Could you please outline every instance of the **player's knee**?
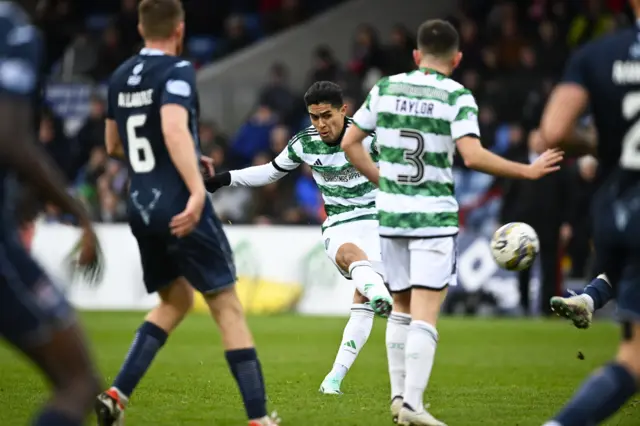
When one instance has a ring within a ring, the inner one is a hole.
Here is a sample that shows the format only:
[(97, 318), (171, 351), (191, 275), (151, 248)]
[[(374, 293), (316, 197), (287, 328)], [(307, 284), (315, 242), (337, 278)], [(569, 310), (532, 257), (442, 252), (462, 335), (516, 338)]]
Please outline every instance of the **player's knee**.
[(366, 253), (356, 245), (352, 243), (346, 243), (341, 245), (336, 254), (336, 262), (340, 268), (345, 271), (349, 271), (349, 266), (354, 262), (358, 261), (367, 260)]
[(435, 325), (439, 315), (442, 303), (446, 294), (445, 289), (441, 290), (436, 290), (424, 288), (413, 288), (411, 292), (411, 308), (410, 308), (412, 319), (426, 322)]
[(190, 311), (194, 303), (194, 289), (183, 279), (179, 279), (168, 288), (159, 292), (159, 295), (161, 299), (161, 304), (174, 310), (176, 314), (184, 316)]
[(393, 311), (400, 313), (410, 314), (411, 304), (411, 291), (405, 291), (401, 292), (393, 293)]
[(205, 295), (205, 299), (208, 305), (212, 315), (218, 324), (225, 322), (234, 321), (239, 318), (244, 318), (244, 311), (241, 303), (234, 288), (233, 287), (214, 293)]

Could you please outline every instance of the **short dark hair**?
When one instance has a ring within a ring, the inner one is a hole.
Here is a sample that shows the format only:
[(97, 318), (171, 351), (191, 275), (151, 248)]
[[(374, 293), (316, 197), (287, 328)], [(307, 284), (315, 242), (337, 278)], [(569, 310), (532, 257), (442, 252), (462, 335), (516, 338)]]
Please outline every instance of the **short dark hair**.
[(344, 105), (343, 93), (341, 87), (337, 84), (330, 81), (319, 81), (312, 84), (305, 94), (304, 99), (306, 106), (322, 104), (330, 104), (332, 107), (339, 108)]
[(457, 31), (452, 24), (446, 21), (438, 19), (425, 21), (419, 28), (417, 39), (418, 49), (423, 53), (439, 57), (447, 56), (453, 53), (459, 49), (459, 36)]
[(143, 37), (147, 39), (152, 39), (161, 40), (170, 38), (178, 25), (180, 21), (184, 20), (184, 10), (180, 0), (142, 0), (138, 7), (139, 22), (142, 28)]

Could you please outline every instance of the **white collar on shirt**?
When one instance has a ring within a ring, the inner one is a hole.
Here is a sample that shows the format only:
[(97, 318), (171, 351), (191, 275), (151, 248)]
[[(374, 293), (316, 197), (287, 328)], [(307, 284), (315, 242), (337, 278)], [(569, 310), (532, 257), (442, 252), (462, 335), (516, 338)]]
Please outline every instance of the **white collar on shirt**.
[(141, 55), (150, 56), (161, 56), (166, 54), (162, 51), (158, 49), (146, 48), (142, 48), (139, 54)]

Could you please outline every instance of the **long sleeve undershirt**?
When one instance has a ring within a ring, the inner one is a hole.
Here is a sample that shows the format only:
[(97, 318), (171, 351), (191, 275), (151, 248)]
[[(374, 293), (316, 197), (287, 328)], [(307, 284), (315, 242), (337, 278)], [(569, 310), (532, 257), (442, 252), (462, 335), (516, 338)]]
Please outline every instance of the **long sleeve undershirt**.
[(267, 164), (256, 166), (254, 166), (239, 170), (230, 171), (231, 181), (230, 186), (258, 187), (267, 185), (280, 179), (290, 172), (283, 170), (279, 170), (274, 166), (273, 162)]

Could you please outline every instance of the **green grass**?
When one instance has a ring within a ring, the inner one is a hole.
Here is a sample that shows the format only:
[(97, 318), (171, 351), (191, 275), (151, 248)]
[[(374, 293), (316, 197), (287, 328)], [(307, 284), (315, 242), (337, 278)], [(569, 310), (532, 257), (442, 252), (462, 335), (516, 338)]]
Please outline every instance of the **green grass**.
[[(427, 395), (433, 414), (452, 425), (523, 425), (539, 426), (562, 406), (590, 371), (610, 359), (615, 352), (620, 333), (614, 324), (600, 322), (588, 331), (580, 331), (561, 321), (488, 320), (478, 319), (443, 319), (439, 327), (440, 339), (435, 366)], [(286, 425), (324, 426), (343, 425), (374, 426), (391, 424), (388, 414), (389, 391), (384, 342), (384, 321), (377, 321), (370, 339), (343, 385), (344, 396), (321, 396), (316, 390), (333, 361), (345, 322), (345, 318), (317, 318), (290, 316), (252, 317), (250, 322), (255, 335), (266, 378), (271, 408), (278, 410)], [(246, 425), (238, 392), (227, 368), (219, 338), (211, 321), (206, 315), (193, 314), (170, 339), (134, 395), (127, 415), (128, 425)], [(30, 415), (46, 397), (46, 388), (37, 373), (22, 359), (5, 346), (0, 346), (0, 399), (4, 404), (0, 414), (0, 425), (26, 425)], [(107, 383), (113, 379), (126, 353), (134, 332), (143, 317), (144, 313), (85, 313), (82, 317), (91, 339), (97, 360)], [(640, 425), (640, 401), (635, 400), (607, 425)], [(577, 360), (577, 351), (582, 351), (586, 360)]]

